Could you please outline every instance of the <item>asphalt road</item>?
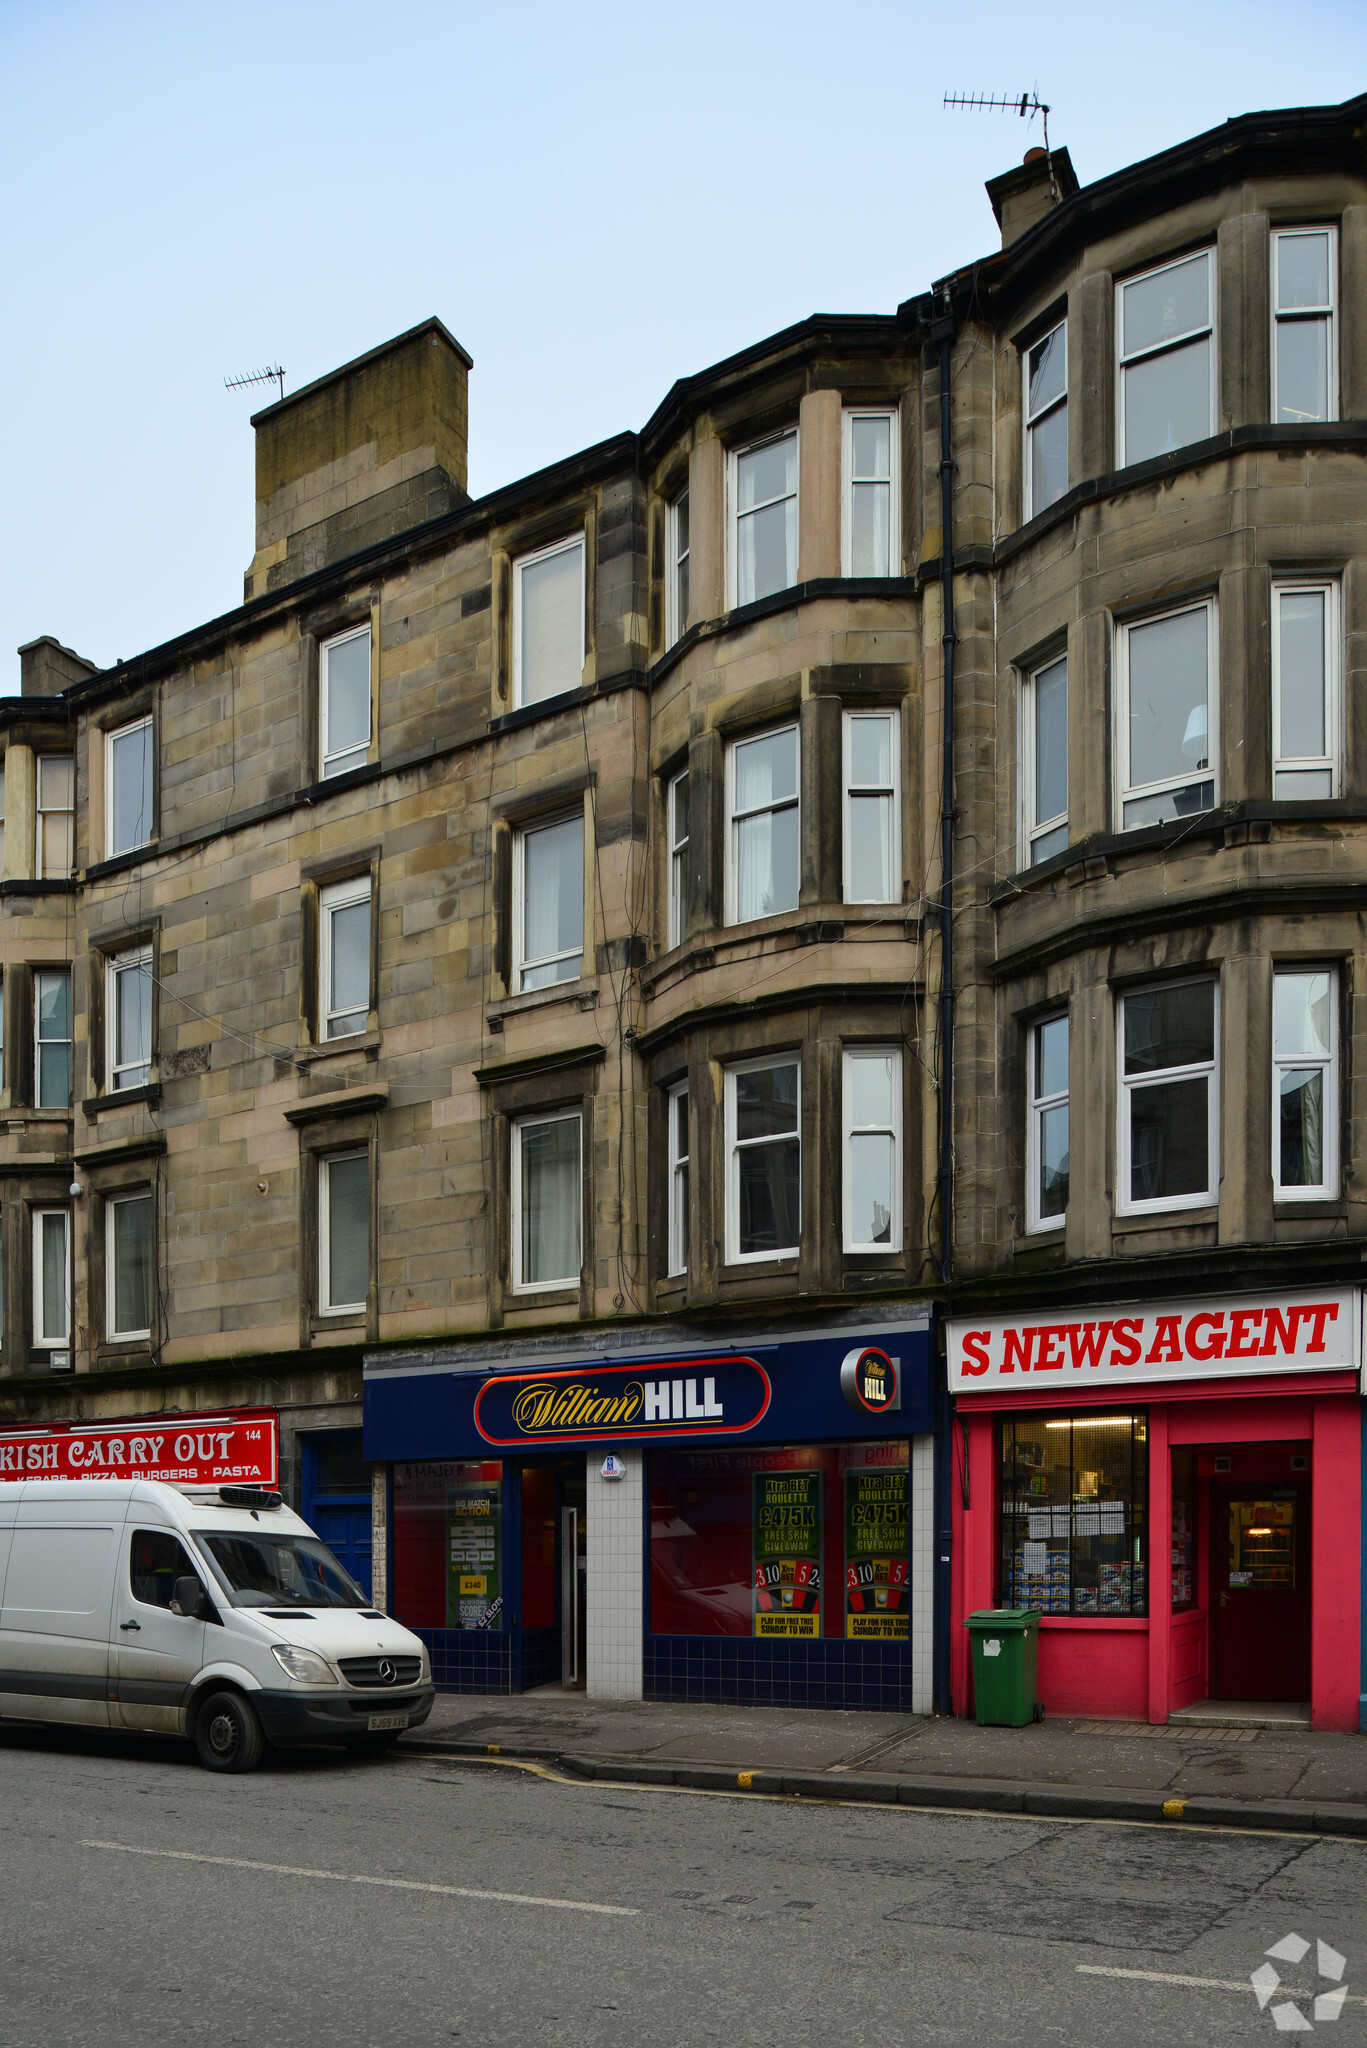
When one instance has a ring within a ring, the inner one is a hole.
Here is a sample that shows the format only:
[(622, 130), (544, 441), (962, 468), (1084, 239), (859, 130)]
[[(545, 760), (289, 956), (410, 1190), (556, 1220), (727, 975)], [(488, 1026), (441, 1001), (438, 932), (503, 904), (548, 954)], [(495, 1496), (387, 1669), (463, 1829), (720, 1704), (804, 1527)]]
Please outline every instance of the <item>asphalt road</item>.
[[(904, 2044), (1249, 2044), (1285, 2033), (1242, 1987), (1269, 1947), (1293, 1931), (1342, 1952), (1350, 1998), (1326, 2037), (1337, 2048), (1367, 2038), (1367, 1846), (1348, 1841), (934, 1814), (556, 1783), (515, 1768), (403, 1758), (360, 1764), (322, 1752), (299, 1753), (241, 1778), (210, 1777), (177, 1745), (18, 1729), (0, 1729), (0, 2048), (148, 2048), (202, 2042), (269, 2048), (387, 2048), (396, 2043), (563, 2048), (720, 2043), (795, 2048)], [(1284, 1985), (1328, 1993), (1314, 1946), (1300, 1964), (1277, 1964)]]

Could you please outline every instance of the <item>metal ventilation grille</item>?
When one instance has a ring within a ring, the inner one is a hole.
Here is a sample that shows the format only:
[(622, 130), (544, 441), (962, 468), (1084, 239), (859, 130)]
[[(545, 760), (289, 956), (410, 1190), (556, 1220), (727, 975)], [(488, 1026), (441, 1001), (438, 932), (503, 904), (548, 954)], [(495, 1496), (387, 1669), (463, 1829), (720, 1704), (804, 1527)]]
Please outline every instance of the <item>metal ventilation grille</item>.
[(418, 1656), (394, 1655), (344, 1658), (340, 1660), (340, 1670), (350, 1685), (376, 1688), (413, 1685), (420, 1678), (421, 1660)]

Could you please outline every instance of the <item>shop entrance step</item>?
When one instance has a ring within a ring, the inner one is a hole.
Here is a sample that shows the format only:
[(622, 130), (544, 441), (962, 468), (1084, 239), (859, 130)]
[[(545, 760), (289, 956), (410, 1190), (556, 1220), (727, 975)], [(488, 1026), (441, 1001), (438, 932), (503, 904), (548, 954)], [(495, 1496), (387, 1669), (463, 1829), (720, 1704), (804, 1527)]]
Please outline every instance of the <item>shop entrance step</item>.
[(1310, 1702), (1247, 1701), (1208, 1699), (1169, 1713), (1168, 1725), (1231, 1728), (1308, 1729), (1312, 1726)]

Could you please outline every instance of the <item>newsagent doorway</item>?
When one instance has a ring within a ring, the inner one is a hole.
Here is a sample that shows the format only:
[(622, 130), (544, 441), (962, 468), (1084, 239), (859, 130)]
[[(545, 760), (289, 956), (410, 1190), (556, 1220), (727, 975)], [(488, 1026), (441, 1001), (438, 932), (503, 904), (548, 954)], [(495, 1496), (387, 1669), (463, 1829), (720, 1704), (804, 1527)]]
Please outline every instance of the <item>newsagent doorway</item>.
[(1212, 1483), (1210, 1489), (1210, 1697), (1222, 1700), (1308, 1702), (1311, 1689), (1310, 1483)]

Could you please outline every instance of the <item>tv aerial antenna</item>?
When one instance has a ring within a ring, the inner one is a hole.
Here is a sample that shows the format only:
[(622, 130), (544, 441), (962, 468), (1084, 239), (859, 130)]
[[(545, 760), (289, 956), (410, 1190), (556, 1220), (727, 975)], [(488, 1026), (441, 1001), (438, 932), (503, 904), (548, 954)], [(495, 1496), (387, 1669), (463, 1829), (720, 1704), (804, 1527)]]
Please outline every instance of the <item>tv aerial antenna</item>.
[(234, 377), (224, 377), (224, 388), (231, 390), (238, 390), (274, 382), (278, 384), (278, 397), (283, 400), (285, 372), (282, 367), (269, 365), (258, 371)]
[(977, 111), (1004, 111), (1016, 114), (1029, 122), (1038, 114), (1042, 120), (1043, 143), (1053, 199), (1057, 203), (1060, 196), (1054, 173), (1048, 133), (1048, 119), (1051, 107), (1039, 99), (1036, 89), (1017, 96), (1005, 97), (982, 94), (944, 94), (943, 107)]

